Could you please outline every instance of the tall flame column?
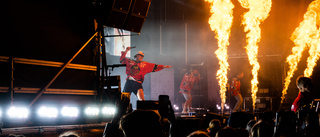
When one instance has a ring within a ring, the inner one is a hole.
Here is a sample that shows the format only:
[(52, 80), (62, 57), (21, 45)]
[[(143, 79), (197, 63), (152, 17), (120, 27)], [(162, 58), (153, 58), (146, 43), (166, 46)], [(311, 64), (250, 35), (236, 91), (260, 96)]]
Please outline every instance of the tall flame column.
[(229, 68), (227, 51), (227, 48), (229, 44), (229, 40), (232, 23), (233, 17), (233, 10), (234, 6), (231, 2), (230, 0), (205, 0), (205, 1), (210, 3), (211, 8), (210, 11), (212, 14), (208, 22), (210, 25), (211, 30), (215, 32), (216, 33), (215, 37), (218, 41), (218, 48), (215, 52), (216, 55), (219, 61), (220, 68), (219, 69), (216, 74), (219, 84), (220, 88), (219, 95), (220, 93), (221, 103), (221, 110), (223, 114), (226, 97), (226, 87), (228, 79), (227, 76), (227, 72)]
[(244, 14), (243, 17), (242, 24), (245, 25), (245, 32), (247, 32), (246, 36), (247, 40), (246, 52), (247, 52), (250, 65), (254, 66), (253, 67), (252, 72), (253, 78), (251, 81), (251, 93), (253, 106), (253, 110), (255, 110), (256, 94), (258, 90), (258, 72), (260, 68), (257, 57), (258, 53), (258, 47), (257, 43), (260, 41), (261, 37), (261, 30), (259, 26), (269, 15), (269, 13), (271, 9), (271, 4), (272, 4), (271, 0), (238, 0), (241, 4), (241, 6), (247, 9), (249, 9), (249, 11)]

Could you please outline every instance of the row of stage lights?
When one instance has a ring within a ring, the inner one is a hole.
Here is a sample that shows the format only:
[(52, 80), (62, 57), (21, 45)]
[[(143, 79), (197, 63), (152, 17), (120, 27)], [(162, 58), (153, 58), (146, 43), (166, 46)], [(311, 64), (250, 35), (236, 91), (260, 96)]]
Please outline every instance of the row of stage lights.
[(88, 118), (101, 117), (113, 117), (116, 113), (116, 108), (112, 106), (104, 106), (100, 107), (96, 106), (88, 106), (84, 108), (77, 107), (73, 106), (64, 106), (60, 108), (59, 107), (47, 106), (41, 106), (37, 108), (35, 108), (35, 111), (27, 107), (21, 106), (11, 106), (6, 109), (2, 108), (0, 108), (0, 119), (2, 120), (6, 119), (7, 120), (23, 120), (28, 119), (31, 117), (36, 117), (40, 119), (45, 119), (45, 120), (61, 118), (74, 118), (83, 117), (83, 116)]
[[(216, 106), (217, 110), (221, 110), (221, 106), (218, 104), (216, 104)], [(227, 111), (230, 107), (228, 106), (230, 105), (224, 104), (225, 107), (224, 107)]]

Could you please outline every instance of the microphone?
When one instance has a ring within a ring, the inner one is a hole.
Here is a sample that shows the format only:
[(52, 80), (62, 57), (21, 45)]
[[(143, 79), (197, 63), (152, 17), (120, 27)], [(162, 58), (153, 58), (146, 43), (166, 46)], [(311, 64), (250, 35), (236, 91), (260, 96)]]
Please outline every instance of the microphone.
[(204, 62), (200, 63), (202, 64), (190, 64), (190, 66), (203, 66), (204, 64)]
[(135, 46), (133, 46), (129, 48), (131, 48), (132, 49), (137, 47)]

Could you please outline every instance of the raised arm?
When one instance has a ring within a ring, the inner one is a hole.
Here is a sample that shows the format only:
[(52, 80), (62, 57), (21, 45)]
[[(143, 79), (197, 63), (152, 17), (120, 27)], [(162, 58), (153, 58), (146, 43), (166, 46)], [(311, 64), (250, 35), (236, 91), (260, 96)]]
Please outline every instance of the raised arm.
[(152, 71), (152, 72), (156, 72), (161, 70), (165, 68), (171, 68), (171, 66), (167, 65), (158, 65), (156, 63)]
[(126, 50), (121, 52), (120, 61), (120, 63), (125, 64), (126, 64), (125, 59), (126, 61), (126, 56), (127, 52), (131, 49), (131, 47), (127, 47)]

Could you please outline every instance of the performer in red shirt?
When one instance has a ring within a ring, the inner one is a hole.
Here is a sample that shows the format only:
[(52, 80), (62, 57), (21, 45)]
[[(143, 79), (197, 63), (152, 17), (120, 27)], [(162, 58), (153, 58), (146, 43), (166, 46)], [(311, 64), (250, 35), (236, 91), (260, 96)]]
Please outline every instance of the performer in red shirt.
[(132, 92), (137, 96), (139, 100), (145, 100), (144, 97), (143, 89), (142, 84), (144, 80), (144, 77), (147, 73), (159, 71), (165, 68), (169, 68), (172, 66), (164, 65), (160, 65), (143, 61), (144, 55), (145, 54), (141, 51), (140, 51), (134, 56), (134, 60), (126, 58), (127, 51), (128, 52), (131, 48), (132, 47), (127, 47), (126, 50), (121, 52), (120, 63), (125, 64), (126, 64), (126, 72), (127, 76), (126, 81), (123, 92), (131, 93)]
[(300, 76), (296, 79), (296, 84), (299, 90), (299, 92), (298, 96), (294, 101), (291, 107), (291, 110), (295, 112), (298, 110), (306, 108), (307, 109), (311, 108), (310, 107), (310, 103), (312, 102), (312, 98), (311, 91), (313, 86), (311, 78)]
[(200, 74), (197, 69), (192, 69), (191, 68), (190, 73), (186, 73), (183, 78), (180, 85), (180, 91), (179, 91), (184, 97), (186, 101), (185, 102), (183, 105), (183, 109), (182, 113), (186, 113), (189, 112), (190, 108), (192, 104), (192, 100), (191, 91), (194, 85), (194, 83), (198, 83), (200, 79)]
[(232, 80), (229, 92), (232, 92), (232, 96), (234, 96), (237, 101), (237, 102), (234, 107), (233, 112), (241, 111), (245, 111), (244, 110), (242, 107), (243, 100), (240, 89), (240, 84), (241, 86), (240, 80), (243, 76), (243, 73), (238, 74), (236, 77), (235, 76)]

